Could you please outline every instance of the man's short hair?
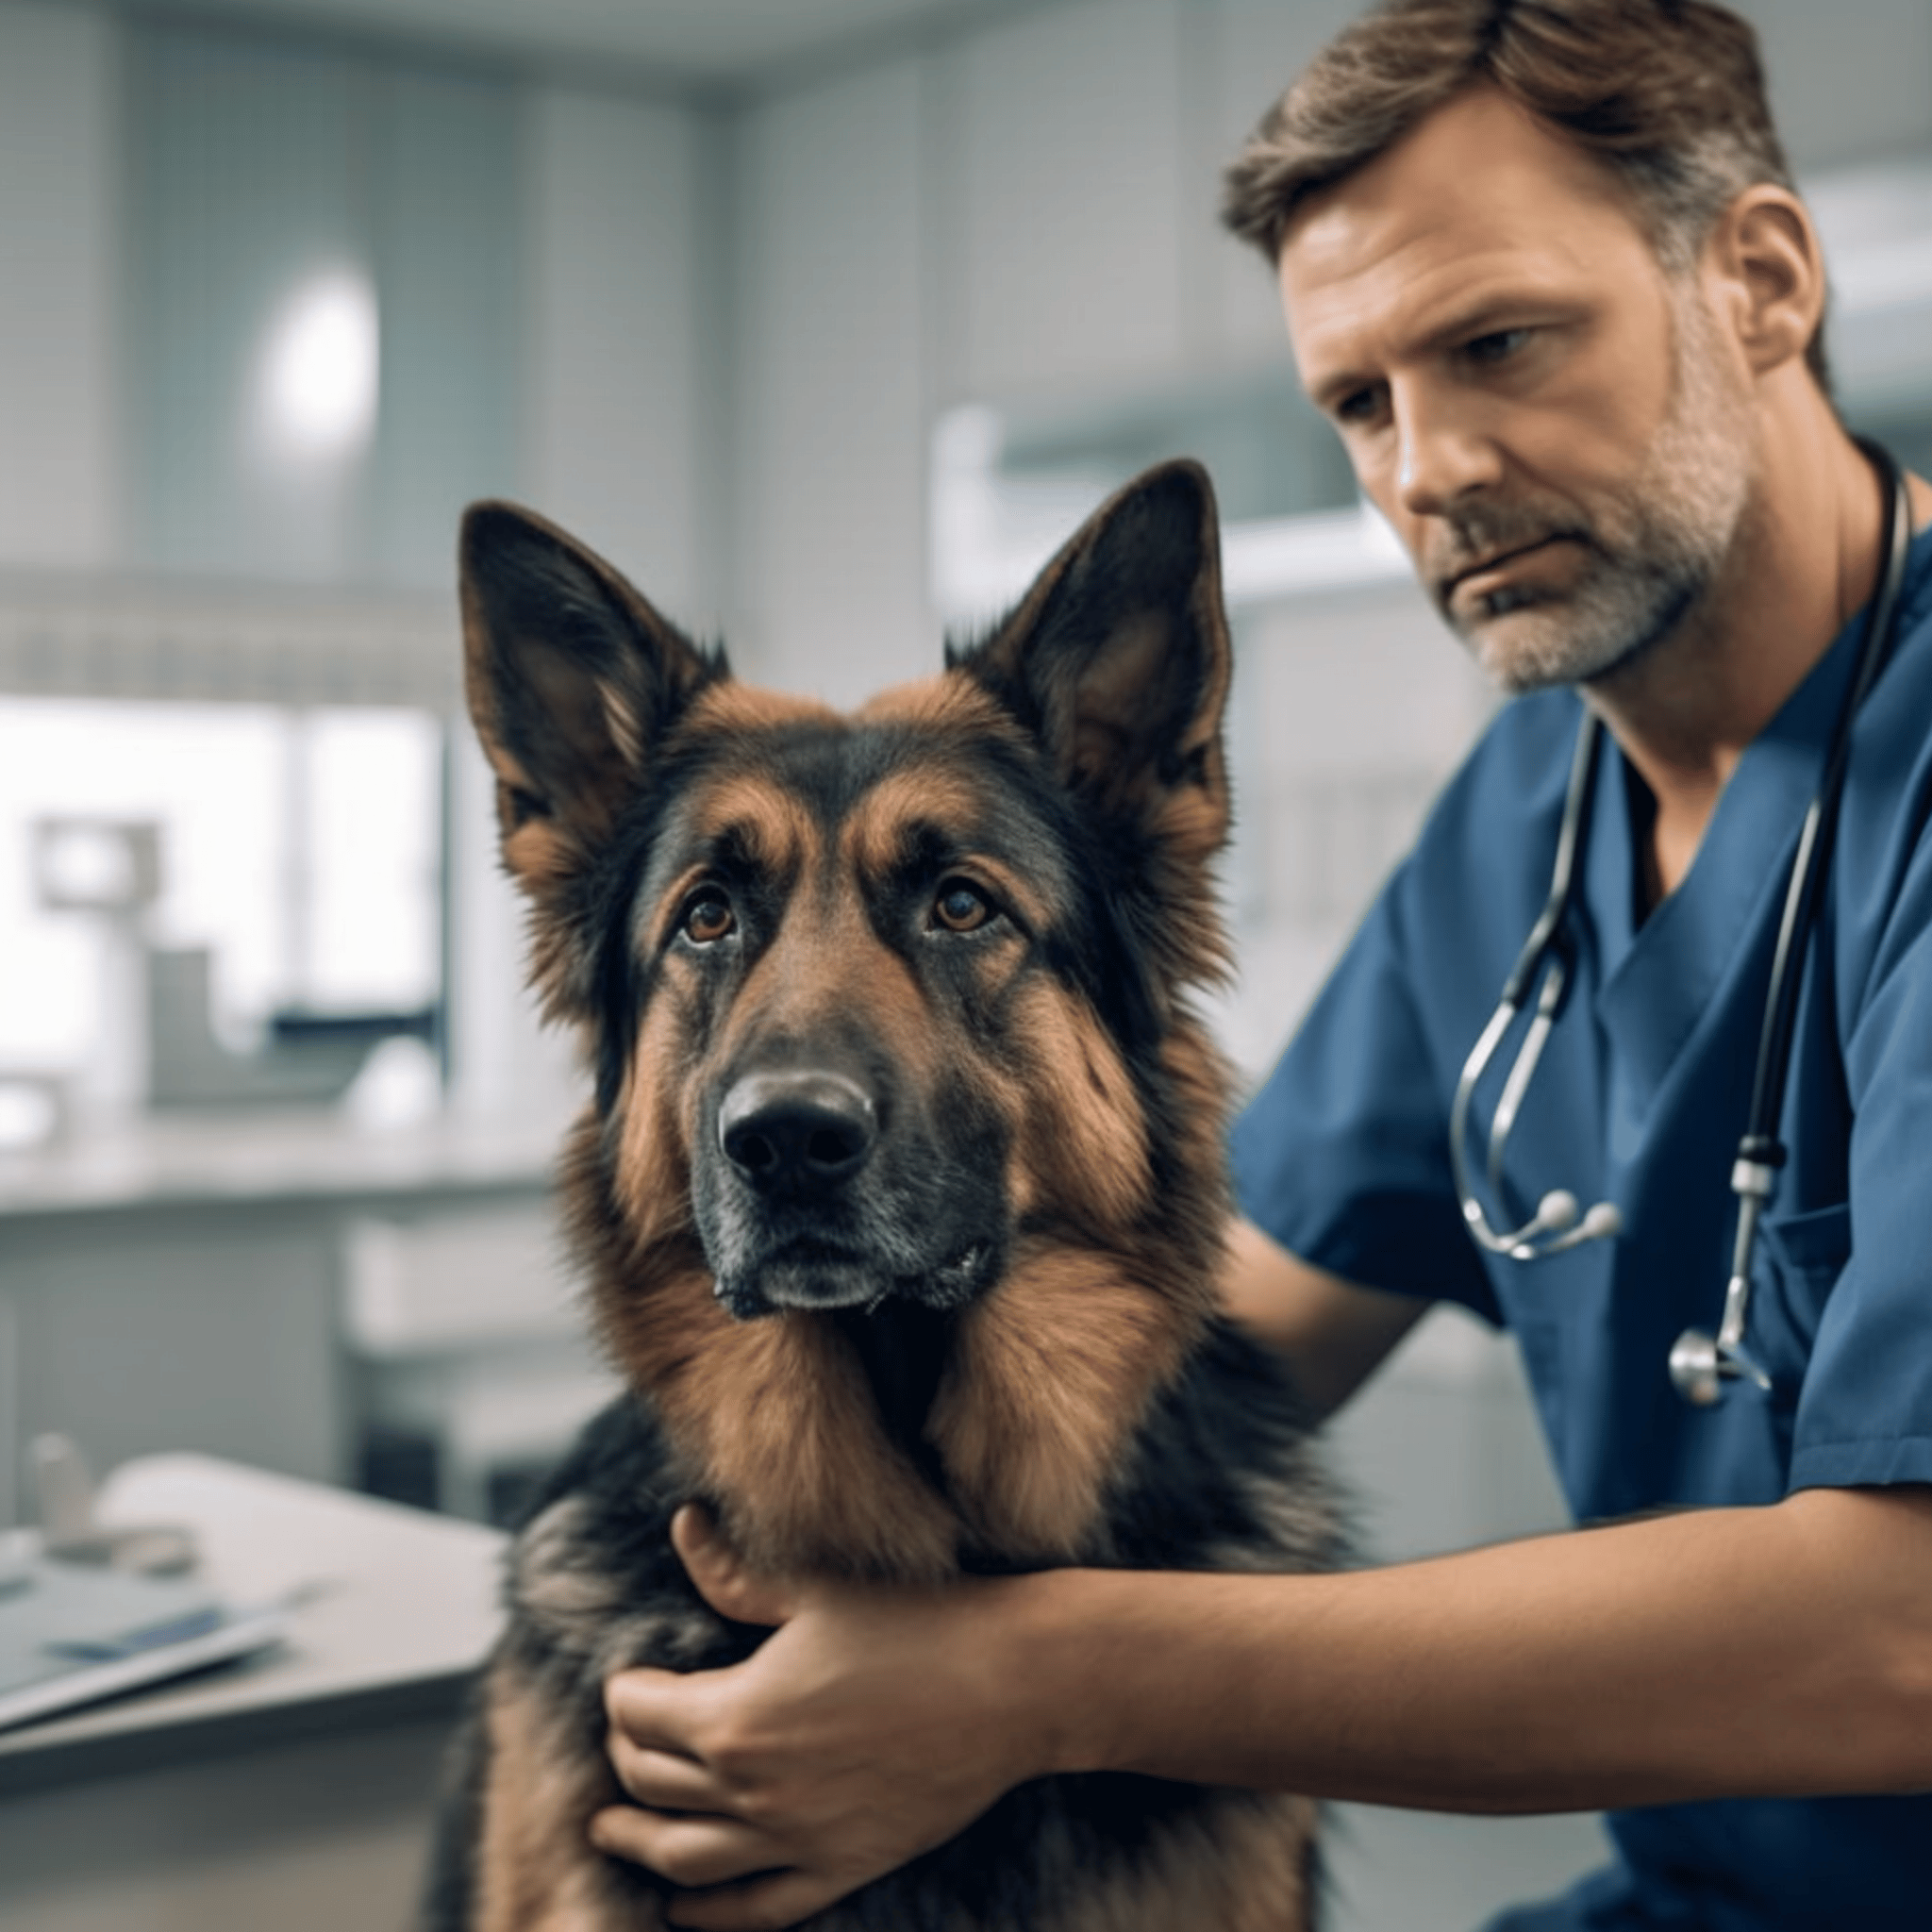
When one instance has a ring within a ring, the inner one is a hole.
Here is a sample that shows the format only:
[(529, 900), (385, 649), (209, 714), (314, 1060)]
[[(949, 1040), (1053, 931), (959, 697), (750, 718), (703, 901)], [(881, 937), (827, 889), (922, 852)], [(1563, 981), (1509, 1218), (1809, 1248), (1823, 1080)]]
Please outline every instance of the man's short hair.
[[(1742, 190), (1761, 181), (1794, 186), (1770, 114), (1756, 34), (1750, 24), (1711, 0), (1385, 0), (1334, 40), (1272, 108), (1224, 176), (1223, 220), (1274, 263), (1298, 204), (1375, 159), (1451, 98), (1474, 85), (1490, 84), (1597, 159), (1622, 183), (1665, 269), (1678, 273), (1691, 266), (1716, 220)], [(1826, 377), (1822, 325), (1807, 348), (1807, 361), (1823, 388)]]

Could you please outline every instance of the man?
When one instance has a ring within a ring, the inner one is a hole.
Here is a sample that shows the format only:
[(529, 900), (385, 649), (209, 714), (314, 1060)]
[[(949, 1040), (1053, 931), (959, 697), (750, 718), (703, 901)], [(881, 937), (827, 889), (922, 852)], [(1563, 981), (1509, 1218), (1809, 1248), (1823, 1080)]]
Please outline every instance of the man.
[[(1466, 1812), (1609, 1807), (1619, 1863), (1512, 1927), (1924, 1927), (1932, 1885), (1932, 1247), (1920, 1232), (1932, 1101), (1932, 540), (1910, 551), (1895, 645), (1857, 724), (1781, 1122), (1786, 1144), (1746, 1345), (1769, 1375), (1701, 1408), (1674, 1395), (1665, 1363), (1679, 1330), (1716, 1318), (1735, 1205), (1729, 1191), (1784, 884), (1886, 550), (1883, 481), (1839, 424), (1822, 383), (1823, 273), (1813, 227), (1784, 176), (1748, 27), (1702, 0), (1410, 0), (1357, 25), (1288, 94), (1231, 174), (1230, 221), (1276, 260), (1296, 363), (1451, 625), (1513, 691), (1234, 1138), (1244, 1209), (1231, 1296), (1324, 1408), (1343, 1401), (1434, 1298), (1457, 1299), (1515, 1329), (1578, 1519), (1606, 1526), (1385, 1570), (1313, 1579), (1058, 1573), (916, 1594), (753, 1578), (689, 1515), (679, 1532), (692, 1575), (723, 1610), (783, 1626), (745, 1666), (691, 1679), (631, 1672), (611, 1682), (612, 1761), (638, 1805), (600, 1815), (597, 1840), (674, 1878), (681, 1925), (780, 1926), (955, 1832), (1009, 1785), (1049, 1771), (1105, 1767)], [(1487, 1207), (1516, 1221), (1552, 1188), (1614, 1205), (1623, 1231), (1531, 1262), (1477, 1251), (1465, 1231), (1445, 1131), (1458, 1071), (1546, 894), (1572, 751), (1585, 708), (1607, 726), (1574, 916), (1574, 983)], [(1913, 524), (1932, 517), (1932, 489), (1910, 480)]]

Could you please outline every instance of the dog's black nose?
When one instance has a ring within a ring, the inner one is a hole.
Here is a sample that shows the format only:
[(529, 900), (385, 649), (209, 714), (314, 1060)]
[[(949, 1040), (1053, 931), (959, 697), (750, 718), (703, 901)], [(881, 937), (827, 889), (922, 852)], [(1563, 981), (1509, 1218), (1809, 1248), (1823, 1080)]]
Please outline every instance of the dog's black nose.
[(741, 1077), (726, 1092), (719, 1113), (719, 1138), (724, 1153), (746, 1182), (761, 1191), (808, 1191), (844, 1181), (866, 1163), (877, 1136), (876, 1114), (872, 1099), (850, 1078), (825, 1070), (757, 1073)]

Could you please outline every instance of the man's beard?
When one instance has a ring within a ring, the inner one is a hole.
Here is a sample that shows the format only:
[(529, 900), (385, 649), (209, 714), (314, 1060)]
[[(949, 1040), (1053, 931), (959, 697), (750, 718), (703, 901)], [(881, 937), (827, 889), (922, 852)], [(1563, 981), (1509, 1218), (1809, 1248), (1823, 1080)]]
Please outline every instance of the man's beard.
[[(1715, 331), (1693, 286), (1674, 296), (1676, 352), (1668, 411), (1641, 468), (1630, 482), (1583, 504), (1533, 497), (1472, 505), (1445, 516), (1425, 543), (1422, 562), (1424, 578), (1447, 623), (1471, 645), (1483, 668), (1509, 692), (1595, 679), (1629, 665), (1674, 630), (1702, 599), (1730, 553), (1750, 498), (1754, 446), (1748, 401), (1720, 357)], [(1561, 591), (1511, 584), (1473, 603), (1454, 598), (1456, 580), (1476, 564), (1551, 540), (1563, 540), (1582, 549), (1582, 574)]]

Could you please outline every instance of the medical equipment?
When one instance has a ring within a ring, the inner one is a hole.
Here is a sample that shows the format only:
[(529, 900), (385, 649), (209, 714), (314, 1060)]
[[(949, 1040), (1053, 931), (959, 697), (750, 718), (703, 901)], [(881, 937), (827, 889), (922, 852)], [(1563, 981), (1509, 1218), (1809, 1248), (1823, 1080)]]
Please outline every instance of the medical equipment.
[[(1770, 1378), (1744, 1346), (1751, 1259), (1757, 1224), (1787, 1153), (1776, 1135), (1796, 1015), (1803, 958), (1821, 901), (1849, 753), (1853, 720), (1890, 649), (1911, 534), (1909, 506), (1902, 474), (1887, 453), (1862, 441), (1859, 446), (1888, 481), (1889, 544), (1884, 572), (1864, 629), (1851, 683), (1837, 719), (1823, 776), (1805, 816), (1786, 895), (1765, 1001), (1749, 1114), (1730, 1179), (1739, 1203), (1731, 1272), (1718, 1331), (1686, 1329), (1670, 1351), (1671, 1378), (1681, 1397), (1699, 1407), (1717, 1403), (1728, 1379), (1747, 1379), (1768, 1392)], [(1468, 1127), (1474, 1089), (1533, 992), (1536, 1008), (1505, 1083), (1488, 1137), (1487, 1179), (1491, 1191), (1499, 1190), (1505, 1151), (1533, 1074), (1570, 990), (1576, 955), (1570, 917), (1577, 890), (1578, 857), (1586, 842), (1602, 733), (1600, 720), (1586, 709), (1573, 759), (1548, 897), (1504, 986), (1498, 1007), (1464, 1063), (1451, 1106), (1450, 1152), (1461, 1211), (1473, 1238), (1488, 1251), (1526, 1262), (1622, 1232), (1622, 1218), (1614, 1204), (1599, 1201), (1580, 1215), (1574, 1193), (1558, 1188), (1543, 1193), (1530, 1221), (1505, 1233), (1491, 1226), (1469, 1170)]]

